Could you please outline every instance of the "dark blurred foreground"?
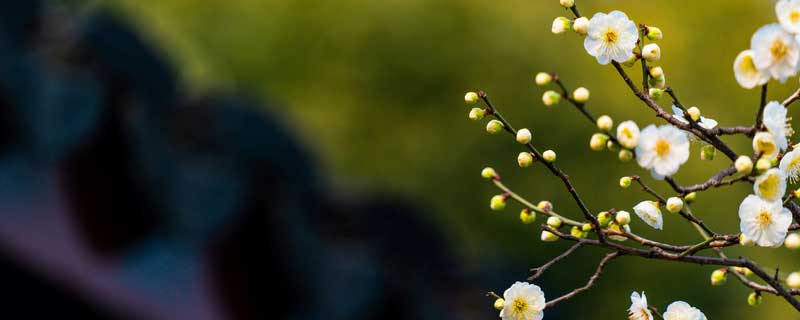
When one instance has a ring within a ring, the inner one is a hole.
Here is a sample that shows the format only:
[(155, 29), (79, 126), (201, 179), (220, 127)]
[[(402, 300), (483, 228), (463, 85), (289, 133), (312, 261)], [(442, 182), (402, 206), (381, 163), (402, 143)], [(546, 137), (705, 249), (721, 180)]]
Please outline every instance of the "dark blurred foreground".
[(461, 319), (470, 307), (459, 303), (480, 290), (469, 286), (457, 264), (447, 253), (437, 230), (417, 219), (419, 209), (393, 197), (360, 194), (331, 188), (318, 170), (311, 154), (274, 115), (263, 114), (260, 104), (234, 93), (188, 96), (160, 52), (149, 46), (125, 23), (106, 12), (47, 6), (41, 1), (0, 1), (0, 194), (0, 282), (8, 296), (3, 300), (0, 319), (66, 318), (81, 319)]

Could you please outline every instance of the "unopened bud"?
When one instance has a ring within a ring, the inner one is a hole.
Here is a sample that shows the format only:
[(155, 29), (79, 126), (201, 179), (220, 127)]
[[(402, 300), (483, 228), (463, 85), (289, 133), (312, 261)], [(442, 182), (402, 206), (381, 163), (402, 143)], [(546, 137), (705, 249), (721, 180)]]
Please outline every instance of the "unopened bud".
[(681, 211), (683, 207), (683, 200), (677, 197), (671, 197), (667, 199), (666, 207), (667, 211), (671, 212), (672, 213), (676, 213)]
[(477, 93), (473, 92), (467, 92), (465, 95), (464, 99), (467, 104), (473, 104), (478, 101), (479, 97)]
[(560, 101), (561, 95), (555, 91), (551, 90), (545, 91), (542, 97), (542, 100), (545, 106), (550, 107), (557, 105)]
[(664, 75), (664, 73), (662, 67), (658, 66), (650, 68), (649, 72), (650, 76), (655, 78), (659, 78)]
[(570, 8), (574, 6), (575, 2), (574, 0), (560, 0), (560, 4), (561, 6), (566, 8)]
[(472, 108), (469, 113), (469, 117), (470, 119), (475, 121), (482, 120), (487, 112), (484, 109), (480, 108)]
[(632, 181), (632, 178), (628, 176), (624, 176), (620, 178), (619, 183), (620, 187), (627, 189), (631, 185)]
[(562, 224), (562, 220), (558, 217), (554, 216), (552, 216), (547, 219), (547, 225), (555, 229), (556, 229), (560, 228)]
[(545, 212), (550, 212), (553, 208), (552, 202), (544, 200), (542, 201), (541, 201), (537, 204), (537, 208)]
[(660, 40), (663, 38), (663, 34), (660, 28), (657, 27), (647, 26), (647, 32), (646, 36), (648, 39), (653, 41)]
[(571, 28), (571, 22), (568, 18), (564, 17), (556, 17), (552, 23), (551, 32), (555, 34), (559, 34), (563, 33)]
[(576, 102), (583, 103), (587, 102), (589, 99), (590, 94), (589, 90), (583, 87), (579, 87), (573, 91), (573, 98)]
[(481, 172), (481, 176), (486, 179), (492, 179), (497, 177), (497, 173), (496, 172), (493, 168), (489, 167), (485, 167)]
[(642, 48), (642, 56), (645, 60), (650, 61), (657, 61), (660, 59), (661, 55), (660, 47), (656, 44), (655, 43), (651, 43), (646, 45)]
[(606, 115), (602, 115), (597, 119), (596, 124), (599, 130), (606, 132), (610, 131), (613, 127), (613, 120), (610, 116)]
[(633, 152), (627, 149), (622, 149), (621, 151), (620, 149), (618, 156), (621, 162), (628, 162), (632, 160), (633, 158)]
[(531, 140), (532, 135), (529, 129), (525, 128), (524, 128), (517, 131), (516, 138), (517, 142), (521, 144), (528, 144)]
[(612, 215), (608, 212), (607, 211), (603, 211), (598, 214), (597, 219), (601, 227), (607, 227), (609, 223), (610, 223), (612, 219)]
[(520, 213), (520, 220), (521, 220), (523, 224), (531, 224), (535, 222), (536, 216), (535, 212), (534, 212), (527, 208), (524, 208)]
[(701, 160), (705, 161), (709, 161), (714, 159), (716, 154), (716, 148), (712, 145), (705, 145), (701, 148), (701, 152), (700, 156)]
[(581, 226), (582, 231), (587, 232), (592, 230), (593, 229), (593, 225), (589, 223), (586, 223)]
[(654, 88), (662, 89), (662, 90), (666, 88), (666, 78), (664, 74), (663, 73), (660, 77), (654, 78), (656, 77), (650, 77), (648, 80), (649, 85)]
[(579, 238), (584, 238), (586, 235), (586, 233), (580, 228), (576, 226), (572, 226), (570, 234), (574, 237)]
[(586, 35), (588, 31), (589, 19), (585, 17), (581, 17), (577, 19), (576, 19), (573, 24), (573, 30), (578, 34), (582, 36)]
[(658, 100), (662, 98), (664, 93), (664, 90), (657, 88), (649, 88), (649, 94), (653, 99)]
[(684, 198), (685, 202), (689, 203), (693, 202), (696, 198), (697, 195), (696, 192), (692, 192), (684, 196)]
[(597, 133), (593, 134), (590, 140), (590, 148), (595, 151), (601, 151), (605, 147), (608, 140), (609, 140), (609, 136), (605, 134), (601, 133)]
[(543, 230), (541, 234), (541, 240), (545, 242), (554, 242), (558, 240), (558, 236), (546, 230)]
[(712, 272), (711, 277), (711, 284), (714, 286), (719, 286), (724, 284), (727, 280), (727, 270), (725, 269), (717, 269)]
[(747, 301), (748, 305), (755, 307), (756, 306), (760, 305), (763, 301), (763, 299), (761, 295), (754, 292), (748, 295)]
[(504, 127), (503, 123), (497, 120), (492, 120), (487, 123), (486, 130), (489, 134), (497, 134), (501, 132), (504, 128)]
[(753, 163), (750, 157), (749, 156), (741, 155), (736, 160), (734, 164), (735, 168), (737, 172), (742, 174), (747, 175), (751, 173), (753, 168)]
[(518, 158), (517, 157), (518, 164), (521, 168), (525, 168), (530, 167), (533, 163), (533, 157), (530, 152), (523, 152), (519, 153)]
[(497, 298), (494, 302), (494, 304), (493, 305), (496, 310), (503, 310), (505, 304), (505, 300), (502, 298)]
[(792, 272), (787, 276), (786, 283), (790, 288), (796, 289), (800, 289), (800, 273), (796, 272)]
[(620, 211), (616, 213), (615, 220), (618, 224), (622, 225), (626, 225), (630, 223), (631, 219), (630, 214), (626, 211)]
[(499, 211), (504, 209), (506, 205), (506, 196), (502, 195), (496, 195), (491, 198), (490, 203), (490, 208), (495, 211)]
[(791, 233), (785, 238), (784, 243), (785, 247), (791, 250), (796, 250), (800, 249), (800, 234), (795, 233)]
[(699, 109), (695, 106), (693, 106), (688, 109), (687, 109), (686, 113), (689, 115), (692, 120), (696, 122), (700, 120), (701, 113)]
[(552, 76), (548, 73), (542, 72), (540, 72), (536, 74), (535, 79), (535, 83), (540, 86), (543, 86), (549, 84), (552, 80)]
[(547, 150), (543, 152), (542, 156), (545, 161), (550, 162), (554, 162), (556, 159), (556, 154), (554, 151), (550, 150)]

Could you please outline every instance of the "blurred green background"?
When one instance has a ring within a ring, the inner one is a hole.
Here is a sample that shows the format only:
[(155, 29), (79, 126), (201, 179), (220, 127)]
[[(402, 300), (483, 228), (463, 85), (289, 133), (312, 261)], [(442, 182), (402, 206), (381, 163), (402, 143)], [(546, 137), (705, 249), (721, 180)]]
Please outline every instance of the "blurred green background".
[[(597, 115), (608, 114), (618, 123), (631, 118), (641, 126), (662, 122), (630, 93), (611, 66), (600, 66), (583, 50), (582, 39), (573, 33), (553, 35), (549, 28), (556, 15), (571, 16), (554, 0), (510, 0), (502, 1), (446, 0), (323, 1), (319, 0), (169, 0), (151, 1), (121, 0), (112, 4), (127, 15), (172, 58), (194, 90), (229, 89), (255, 93), (286, 107), (276, 110), (318, 154), (338, 186), (400, 193), (429, 208), (427, 219), (444, 229), (452, 249), (470, 270), (491, 270), (497, 266), (517, 272), (491, 275), (501, 286), (484, 288), (501, 292), (514, 281), (526, 279), (527, 269), (545, 262), (571, 244), (539, 242), (536, 227), (519, 223), (517, 204), (510, 204), (504, 212), (492, 213), (487, 200), (498, 191), (478, 176), (481, 167), (494, 166), (509, 186), (535, 201), (548, 198), (558, 212), (578, 219), (581, 214), (559, 181), (540, 166), (520, 170), (515, 163), (520, 149), (510, 136), (488, 136), (482, 123), (469, 122), (463, 96), (466, 91), (486, 90), (515, 126), (531, 128), (536, 146), (558, 151), (558, 163), (570, 176), (592, 210), (627, 209), (647, 197), (635, 187), (625, 191), (616, 186), (619, 176), (638, 174), (667, 196), (667, 184), (654, 181), (634, 163), (620, 164), (613, 153), (589, 151), (588, 142), (594, 127), (567, 103), (547, 110), (539, 99), (544, 89), (533, 85), (533, 74), (539, 71), (558, 72), (571, 89), (582, 85), (592, 90), (588, 108)], [(658, 26), (664, 31), (661, 62), (669, 83), (687, 106), (695, 105), (724, 126), (752, 124), (760, 92), (741, 89), (735, 82), (731, 65), (737, 53), (748, 48), (751, 34), (762, 25), (776, 21), (773, 1), (744, 0), (674, 1), (634, 1), (586, 0), (577, 2), (584, 15), (621, 9), (637, 22)], [(781, 299), (768, 295), (759, 309), (746, 306), (748, 291), (733, 278), (723, 287), (711, 287), (708, 280), (713, 267), (649, 261), (627, 256), (612, 263), (594, 289), (546, 313), (565, 319), (583, 319), (590, 311), (593, 319), (624, 319), (631, 291), (646, 291), (650, 302), (664, 309), (672, 300), (685, 300), (713, 319), (750, 318), (785, 319), (793, 310)], [(751, 186), (739, 185), (700, 194), (694, 207), (697, 214), (719, 232), (738, 232), (737, 207)], [(589, 247), (537, 280), (551, 299), (585, 282), (603, 251)], [(682, 244), (700, 241), (694, 230), (677, 216), (667, 215), (664, 231), (658, 232), (635, 220), (634, 231), (655, 239)], [(682, 184), (698, 183), (730, 163), (720, 152), (714, 161), (699, 161), (699, 145), (695, 144), (689, 161), (675, 178)], [(769, 268), (780, 267), (782, 271), (800, 269), (798, 255), (785, 249), (728, 249), (731, 256), (746, 254)], [(482, 304), (470, 306), (488, 318), (497, 317), (483, 291), (465, 294)], [(771, 83), (769, 99), (782, 100), (797, 86), (796, 78), (783, 85)], [(751, 153), (750, 141), (744, 137), (725, 137), (739, 153)]]

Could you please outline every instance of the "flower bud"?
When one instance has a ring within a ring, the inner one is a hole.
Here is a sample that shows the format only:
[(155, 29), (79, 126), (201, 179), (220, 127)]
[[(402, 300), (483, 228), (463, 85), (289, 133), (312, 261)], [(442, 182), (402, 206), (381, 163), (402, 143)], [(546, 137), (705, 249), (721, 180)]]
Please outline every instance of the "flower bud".
[(631, 219), (630, 214), (626, 211), (620, 211), (616, 213), (615, 220), (618, 224), (622, 225), (626, 225), (630, 223)]
[(621, 151), (620, 149), (618, 156), (621, 162), (628, 162), (633, 159), (633, 152), (627, 149), (622, 149)]
[(695, 106), (691, 106), (693, 107), (688, 108), (686, 112), (694, 122), (696, 122), (700, 120), (701, 113), (699, 109)]
[(785, 247), (791, 250), (796, 250), (800, 249), (800, 234), (795, 233), (791, 233), (785, 238), (784, 243)]
[(490, 208), (495, 211), (499, 211), (504, 209), (506, 205), (506, 196), (502, 195), (496, 195), (491, 198), (490, 203)]
[(505, 304), (505, 300), (502, 298), (497, 298), (494, 302), (494, 304), (493, 305), (496, 310), (503, 310)]
[(762, 157), (757, 161), (756, 165), (756, 169), (761, 172), (768, 170), (772, 167), (772, 163), (771, 163), (770, 159), (769, 159)]
[(709, 161), (714, 159), (716, 154), (716, 149), (714, 146), (710, 145), (705, 145), (701, 148), (701, 152), (700, 156), (701, 160), (705, 161)]
[(560, 101), (561, 95), (555, 91), (553, 90), (549, 90), (543, 93), (542, 100), (545, 105), (545, 106), (550, 107), (557, 105)]
[(497, 134), (501, 132), (504, 128), (504, 126), (502, 122), (493, 119), (487, 123), (486, 130), (489, 134)]
[(671, 197), (667, 199), (666, 207), (667, 211), (671, 212), (672, 213), (676, 213), (681, 211), (683, 207), (683, 200), (677, 197)]
[(610, 131), (613, 127), (613, 120), (610, 116), (606, 115), (603, 115), (596, 119), (596, 124), (599, 130), (606, 132)]
[(588, 31), (589, 19), (585, 17), (581, 17), (577, 19), (576, 19), (573, 24), (573, 30), (578, 34), (582, 36), (586, 35)]
[(763, 301), (763, 299), (761, 295), (754, 292), (748, 295), (747, 301), (748, 305), (755, 307), (756, 306), (760, 305)]
[(751, 276), (753, 273), (749, 268), (743, 267), (733, 267), (733, 269), (734, 271), (747, 277)]
[(720, 286), (726, 283), (727, 279), (727, 270), (725, 269), (717, 269), (712, 272), (711, 277), (711, 285), (714, 286)]
[(689, 203), (693, 202), (696, 198), (697, 194), (696, 192), (692, 192), (684, 196), (684, 201), (688, 203)]
[(469, 117), (471, 120), (478, 121), (483, 119), (486, 113), (485, 109), (479, 108), (472, 108), (469, 113)]
[(581, 226), (581, 230), (585, 232), (591, 231), (593, 229), (593, 225), (589, 223), (586, 223)]
[(537, 204), (537, 208), (545, 212), (550, 212), (553, 208), (553, 206), (551, 202), (544, 200), (542, 201), (541, 201)]
[(647, 26), (647, 32), (646, 36), (649, 40), (653, 41), (660, 40), (663, 38), (663, 34), (660, 28), (657, 27)]
[(485, 167), (481, 172), (481, 176), (486, 179), (492, 179), (497, 177), (497, 173), (496, 172), (493, 168), (489, 167)]
[(571, 22), (568, 18), (564, 17), (558, 17), (556, 18), (555, 18), (552, 24), (551, 31), (555, 34), (559, 34), (563, 33), (571, 28)]
[(531, 224), (535, 221), (536, 217), (536, 213), (527, 208), (524, 208), (520, 213), (520, 220), (521, 220), (523, 224)]
[(663, 76), (664, 74), (662, 67), (658, 66), (650, 68), (649, 73), (651, 77), (655, 78), (659, 78)]
[(548, 73), (542, 72), (540, 72), (536, 74), (535, 79), (535, 83), (540, 86), (543, 86), (549, 84), (552, 80), (552, 76)]
[(556, 154), (554, 151), (550, 150), (545, 150), (542, 155), (544, 160), (548, 162), (554, 162), (556, 159)]
[(628, 176), (624, 176), (620, 178), (619, 183), (620, 187), (627, 189), (631, 185), (632, 181), (632, 178)]
[(585, 103), (589, 100), (590, 94), (589, 90), (583, 87), (579, 87), (573, 91), (573, 98), (576, 102), (581, 103)]
[(540, 239), (544, 242), (554, 242), (558, 240), (559, 239), (557, 235), (553, 234), (553, 233), (546, 230), (545, 230), (543, 231), (542, 231)]
[(518, 154), (517, 162), (518, 160), (518, 165), (522, 168), (526, 168), (532, 165), (533, 163), (533, 157), (530, 152), (522, 152)]
[(562, 7), (569, 8), (573, 7), (575, 2), (574, 0), (560, 0), (560, 4)]
[(556, 229), (560, 228), (562, 224), (562, 220), (558, 217), (554, 216), (552, 216), (548, 218), (546, 222), (548, 226), (552, 227), (552, 228)]
[[(620, 226), (620, 225), (616, 223), (612, 223), (610, 224), (609, 225), (609, 229), (614, 231), (621, 232), (622, 232), (623, 229), (625, 232), (630, 232), (630, 227), (629, 225), (625, 225), (621, 227)], [(609, 238), (616, 241), (626, 241), (628, 237), (616, 235), (609, 235)]]
[(648, 79), (648, 83), (649, 83), (651, 87), (657, 88), (662, 90), (666, 88), (666, 79), (664, 74), (663, 74), (659, 77), (655, 78), (651, 77)]
[(477, 93), (473, 92), (467, 92), (465, 95), (464, 99), (467, 104), (473, 104), (478, 101), (479, 97)]
[(595, 151), (602, 151), (609, 139), (609, 136), (605, 134), (601, 133), (596, 133), (594, 134), (593, 134), (590, 140), (590, 148)]
[(579, 238), (584, 238), (586, 235), (586, 233), (576, 226), (572, 226), (570, 234), (574, 237)]
[(792, 191), (792, 195), (796, 198), (800, 198), (800, 189), (799, 189)]
[(751, 173), (753, 168), (753, 163), (750, 157), (749, 156), (741, 155), (736, 160), (734, 164), (734, 166), (737, 171), (737, 172), (742, 174), (747, 175)]
[(637, 62), (639, 58), (638, 56), (634, 54), (629, 59), (621, 64), (627, 67), (632, 67)]
[(739, 239), (740, 246), (741, 245), (745, 247), (753, 247), (755, 244), (755, 242), (751, 239), (747, 237), (743, 234), (740, 234)]
[(526, 144), (530, 142), (531, 141), (531, 137), (532, 135), (529, 129), (525, 128), (518, 130), (517, 132), (516, 137), (517, 142), (521, 144)]
[(655, 43), (651, 43), (646, 45), (642, 48), (642, 57), (646, 60), (652, 62), (652, 61), (656, 61), (660, 59), (661, 55), (660, 47), (656, 44)]
[(662, 98), (664, 93), (664, 90), (657, 88), (649, 88), (649, 94), (653, 99), (658, 100)]
[(601, 227), (607, 227), (609, 223), (610, 223), (612, 219), (612, 215), (608, 212), (607, 211), (603, 211), (598, 214), (597, 218), (599, 223)]
[(792, 272), (787, 276), (786, 283), (790, 288), (796, 289), (800, 289), (800, 273), (796, 272)]

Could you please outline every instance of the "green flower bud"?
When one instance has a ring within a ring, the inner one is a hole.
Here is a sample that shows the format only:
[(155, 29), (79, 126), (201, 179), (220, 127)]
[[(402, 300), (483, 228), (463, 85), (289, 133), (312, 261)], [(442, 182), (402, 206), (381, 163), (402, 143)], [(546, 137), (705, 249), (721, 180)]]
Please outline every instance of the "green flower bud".
[(558, 217), (554, 216), (552, 216), (547, 219), (547, 225), (555, 229), (556, 229), (560, 228), (562, 224), (562, 220)]
[(657, 27), (647, 26), (647, 32), (646, 36), (649, 40), (653, 41), (660, 40), (663, 38), (663, 34), (660, 28)]
[(542, 155), (544, 160), (548, 162), (554, 162), (556, 159), (556, 154), (554, 151), (550, 150), (545, 150)]
[(541, 234), (541, 240), (544, 242), (554, 242), (558, 240), (559, 239), (558, 236), (548, 231), (544, 230)]
[(655, 88), (662, 89), (662, 90), (666, 88), (666, 82), (665, 75), (662, 74), (662, 76), (657, 78), (649, 78), (648, 81), (651, 87)]
[(711, 277), (711, 282), (712, 286), (720, 286), (726, 283), (727, 279), (727, 270), (725, 269), (717, 269), (712, 272)]
[(757, 161), (756, 165), (756, 169), (760, 172), (762, 172), (768, 170), (772, 167), (772, 164), (770, 160), (764, 157), (762, 157)]
[(686, 113), (689, 115), (692, 120), (696, 122), (700, 120), (701, 113), (698, 107), (693, 106), (688, 109), (687, 109)]
[(481, 172), (481, 176), (486, 179), (492, 179), (497, 177), (497, 173), (496, 172), (493, 168), (489, 167), (485, 167)]
[(612, 216), (609, 212), (605, 211), (598, 213), (597, 219), (601, 227), (607, 227), (612, 220)]
[(495, 211), (499, 211), (504, 209), (506, 205), (506, 196), (502, 195), (496, 195), (491, 198), (490, 203), (490, 208)]
[(581, 229), (585, 232), (591, 231), (593, 229), (593, 225), (589, 223), (586, 223), (582, 225)]
[(590, 148), (595, 151), (601, 151), (606, 145), (609, 140), (609, 136), (605, 134), (601, 133), (596, 133), (594, 134), (593, 134), (590, 140)]
[(753, 168), (753, 163), (750, 157), (748, 156), (742, 155), (737, 158), (734, 164), (735, 168), (736, 168), (737, 172), (742, 174), (747, 175), (751, 173)]
[(664, 93), (664, 90), (657, 88), (649, 88), (649, 94), (653, 99), (658, 100), (662, 98)]
[(748, 295), (747, 301), (748, 305), (755, 307), (756, 306), (760, 305), (763, 301), (763, 299), (761, 295), (754, 292)]
[(632, 178), (628, 176), (625, 176), (620, 178), (619, 183), (620, 187), (625, 188), (625, 189), (629, 187), (631, 187), (630, 186), (632, 182)]
[(656, 66), (649, 69), (649, 75), (654, 78), (658, 78), (664, 75), (663, 68), (659, 66)]
[(630, 214), (626, 211), (620, 211), (616, 213), (615, 220), (619, 225), (627, 225), (630, 223), (631, 219)]
[(520, 211), (520, 220), (521, 220), (523, 224), (531, 224), (535, 221), (536, 217), (536, 213), (527, 208), (524, 209)]
[(544, 86), (548, 84), (552, 81), (552, 76), (548, 73), (542, 72), (540, 72), (536, 74), (535, 79), (535, 83), (540, 86)]
[(697, 195), (696, 192), (692, 192), (684, 196), (684, 201), (688, 203), (689, 203), (693, 202), (696, 198)]
[(800, 189), (796, 189), (798, 190), (794, 190), (793, 193), (794, 197), (796, 198), (800, 198)]
[(623, 149), (619, 151), (618, 156), (620, 161), (624, 162), (628, 162), (632, 160), (633, 158), (633, 152), (627, 149)]
[(472, 120), (477, 121), (482, 120), (485, 116), (486, 112), (484, 109), (478, 108), (472, 108), (469, 113), (469, 118)]
[(710, 160), (708, 161), (713, 160), (716, 154), (716, 149), (714, 146), (710, 145), (706, 145), (701, 148), (701, 153), (700, 157), (702, 161)]
[(545, 106), (550, 107), (557, 105), (560, 101), (561, 95), (555, 91), (553, 90), (549, 90), (543, 93), (542, 100)]
[(503, 123), (497, 120), (492, 120), (487, 123), (486, 130), (489, 134), (496, 134), (501, 133), (504, 127)]
[(501, 298), (498, 298), (495, 300), (493, 305), (496, 310), (503, 310), (505, 304), (505, 300)]
[(532, 155), (528, 152), (523, 152), (519, 153), (518, 158), (517, 157), (518, 164), (521, 168), (525, 168), (529, 167), (533, 164), (534, 160)]
[(586, 233), (576, 226), (572, 226), (570, 234), (574, 237), (579, 238), (584, 238), (586, 235)]
[(634, 54), (628, 60), (623, 63), (622, 64), (627, 67), (631, 67), (637, 62), (639, 58), (638, 56)]
[(603, 115), (596, 119), (596, 124), (599, 130), (603, 131), (604, 132), (609, 132), (613, 127), (613, 119), (609, 116), (607, 115)]
[(478, 94), (474, 92), (467, 92), (465, 95), (464, 99), (467, 104), (473, 104), (477, 102), (479, 98)]

